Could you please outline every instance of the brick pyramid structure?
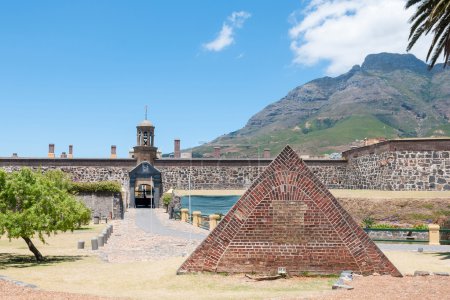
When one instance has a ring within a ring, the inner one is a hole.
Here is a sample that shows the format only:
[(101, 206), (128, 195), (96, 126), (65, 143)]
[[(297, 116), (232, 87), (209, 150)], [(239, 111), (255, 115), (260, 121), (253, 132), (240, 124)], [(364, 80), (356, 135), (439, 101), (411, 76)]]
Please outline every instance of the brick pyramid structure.
[(286, 146), (279, 156), (275, 159), (237, 202), (218, 225), (179, 268), (178, 274), (201, 271), (239, 273), (276, 274), (279, 267), (285, 267), (289, 274), (296, 275), (306, 272), (313, 274), (337, 274), (344, 270), (351, 270), (357, 273), (367, 275), (374, 273), (402, 276), (401, 274), (349, 214), (290, 147)]

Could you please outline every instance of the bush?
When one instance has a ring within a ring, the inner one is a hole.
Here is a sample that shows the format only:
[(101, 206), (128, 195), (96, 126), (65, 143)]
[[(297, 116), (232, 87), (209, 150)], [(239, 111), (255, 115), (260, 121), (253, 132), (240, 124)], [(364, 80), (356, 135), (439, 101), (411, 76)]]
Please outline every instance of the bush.
[(367, 217), (363, 219), (362, 224), (364, 228), (373, 228), (371, 227), (375, 224), (375, 220), (374, 219), (370, 217)]
[(417, 224), (413, 226), (414, 229), (421, 230), (426, 230), (428, 229), (428, 225), (426, 224)]
[(373, 226), (369, 228), (378, 229), (393, 229), (398, 228), (400, 227), (396, 225), (386, 224), (373, 224), (375, 225), (371, 225)]
[(106, 192), (111, 192), (116, 193), (121, 192), (121, 184), (115, 181), (102, 181), (100, 182), (73, 182), (70, 184), (69, 191), (74, 194), (79, 193), (85, 193)]
[(167, 206), (169, 205), (172, 200), (172, 196), (170, 194), (166, 193), (167, 194), (163, 194), (162, 200), (164, 205)]

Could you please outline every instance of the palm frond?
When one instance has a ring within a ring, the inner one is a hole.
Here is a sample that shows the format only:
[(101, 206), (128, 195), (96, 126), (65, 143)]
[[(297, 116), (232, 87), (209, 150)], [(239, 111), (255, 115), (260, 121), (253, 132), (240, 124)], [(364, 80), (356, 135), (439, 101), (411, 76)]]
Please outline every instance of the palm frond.
[(450, 53), (450, 0), (407, 0), (405, 7), (407, 9), (414, 6), (415, 10), (409, 21), (411, 25), (410, 31), (408, 39), (407, 51), (410, 51), (419, 39), (423, 36), (431, 33), (433, 34), (433, 38), (427, 53), (426, 60), (429, 64), (430, 69), (434, 66), (438, 58), (443, 54), (445, 59), (444, 66), (446, 66), (449, 61)]

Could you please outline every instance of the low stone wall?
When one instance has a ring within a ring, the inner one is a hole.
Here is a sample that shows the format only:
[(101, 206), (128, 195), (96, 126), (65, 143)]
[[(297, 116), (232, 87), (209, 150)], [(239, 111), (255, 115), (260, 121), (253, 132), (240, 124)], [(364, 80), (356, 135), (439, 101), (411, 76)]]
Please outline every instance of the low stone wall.
[(123, 219), (124, 213), (124, 205), (121, 193), (99, 192), (95, 193), (79, 193), (76, 197), (88, 207), (92, 212), (92, 216), (111, 217), (114, 219)]
[(382, 231), (374, 231), (368, 230), (367, 233), (371, 239), (394, 240), (408, 240), (408, 238), (413, 241), (421, 240), (426, 242), (429, 238), (429, 233), (428, 231), (424, 232), (411, 232), (411, 233), (410, 237), (409, 235), (408, 237), (409, 231), (405, 230), (406, 231), (388, 231), (390, 230)]

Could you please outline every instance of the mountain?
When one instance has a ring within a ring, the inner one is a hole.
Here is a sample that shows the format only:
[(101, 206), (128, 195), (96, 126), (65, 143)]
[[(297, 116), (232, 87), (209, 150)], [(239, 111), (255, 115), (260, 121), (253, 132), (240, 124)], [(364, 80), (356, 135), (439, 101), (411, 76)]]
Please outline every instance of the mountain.
[(265, 148), (270, 148), (273, 154), (278, 152), (287, 144), (304, 154), (317, 155), (346, 150), (356, 140), (379, 137), (387, 138), (441, 136), (450, 134), (450, 71), (437, 64), (431, 71), (424, 62), (409, 54), (380, 53), (368, 55), (361, 66), (356, 65), (346, 73), (335, 78), (325, 77), (313, 80), (292, 90), (283, 98), (269, 105), (251, 117), (245, 127), (220, 137), (209, 143), (193, 149), (194, 155), (208, 156), (214, 146), (220, 145), (225, 156), (255, 156)]

